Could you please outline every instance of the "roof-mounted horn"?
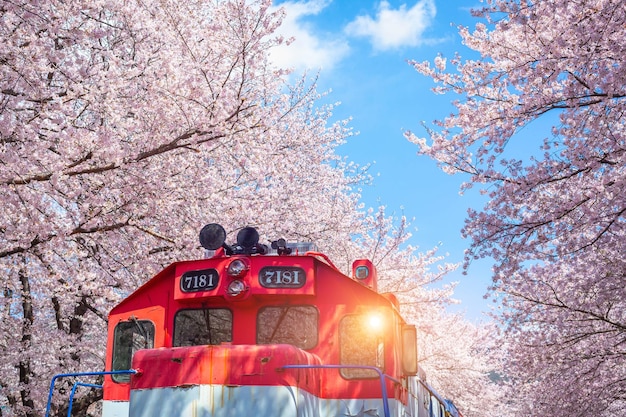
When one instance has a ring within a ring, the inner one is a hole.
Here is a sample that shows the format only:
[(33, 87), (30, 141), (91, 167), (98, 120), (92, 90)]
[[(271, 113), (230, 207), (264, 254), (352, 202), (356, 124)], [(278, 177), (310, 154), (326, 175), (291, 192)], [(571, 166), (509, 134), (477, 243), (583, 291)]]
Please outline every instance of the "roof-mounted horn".
[(216, 250), (223, 246), (226, 239), (226, 232), (224, 228), (220, 225), (215, 223), (211, 223), (204, 226), (201, 230), (199, 236), (200, 243), (202, 247), (208, 250)]

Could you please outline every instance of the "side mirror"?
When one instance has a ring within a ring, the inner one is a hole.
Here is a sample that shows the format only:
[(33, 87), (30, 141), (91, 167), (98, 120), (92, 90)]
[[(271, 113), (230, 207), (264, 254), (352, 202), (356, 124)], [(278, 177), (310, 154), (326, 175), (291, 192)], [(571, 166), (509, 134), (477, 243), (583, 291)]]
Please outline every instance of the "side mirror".
[(418, 371), (417, 346), (417, 331), (415, 325), (404, 325), (402, 328), (402, 367), (403, 373), (407, 376), (415, 376)]

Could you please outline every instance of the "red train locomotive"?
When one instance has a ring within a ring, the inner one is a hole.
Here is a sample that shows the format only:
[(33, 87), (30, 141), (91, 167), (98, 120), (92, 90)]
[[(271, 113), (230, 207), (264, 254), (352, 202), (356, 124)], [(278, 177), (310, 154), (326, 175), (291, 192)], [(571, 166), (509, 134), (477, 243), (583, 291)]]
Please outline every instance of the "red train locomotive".
[(417, 364), (416, 329), (404, 321), (399, 312), (397, 300), (392, 294), (378, 294), (376, 270), (369, 260), (354, 261), (351, 278), (342, 274), (325, 255), (288, 244), (282, 239), (272, 242), (271, 248), (258, 244), (258, 232), (250, 227), (240, 230), (235, 246), (225, 244), (226, 233), (220, 225), (212, 224), (204, 227), (199, 235), (202, 246), (215, 253), (205, 259), (174, 263), (163, 270), (110, 311), (103, 398), (103, 417), (218, 417), (254, 415), (258, 417), (397, 416), (433, 417), (460, 416), (453, 405), (443, 400), (427, 386)]

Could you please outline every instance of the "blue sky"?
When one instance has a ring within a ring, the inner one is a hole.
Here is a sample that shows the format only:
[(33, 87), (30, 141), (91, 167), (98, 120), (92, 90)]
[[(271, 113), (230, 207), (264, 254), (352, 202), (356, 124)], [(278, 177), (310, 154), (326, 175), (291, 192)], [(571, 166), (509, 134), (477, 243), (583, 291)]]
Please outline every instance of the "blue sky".
[[(281, 32), (285, 37), (296, 39), (289, 47), (277, 51), (272, 58), (280, 65), (294, 68), (298, 74), (308, 69), (314, 74), (319, 70), (319, 86), (322, 91), (331, 90), (328, 101), (342, 103), (334, 112), (336, 119), (352, 118), (351, 126), (359, 134), (337, 151), (360, 165), (372, 164), (370, 171), (374, 183), (362, 190), (363, 202), (369, 207), (387, 206), (387, 213), (412, 219), (413, 236), (410, 242), (424, 251), (440, 244), (440, 253), (448, 253), (448, 262), (461, 262), (468, 243), (460, 234), (468, 207), (480, 208), (484, 202), (474, 193), (459, 195), (459, 185), (468, 178), (446, 175), (427, 157), (417, 155), (417, 146), (404, 139), (403, 132), (410, 130), (421, 136), (427, 135), (421, 122), (432, 125), (433, 120), (443, 118), (453, 110), (448, 96), (436, 96), (431, 92), (432, 82), (414, 70), (406, 60), (432, 60), (440, 53), (449, 58), (456, 52), (468, 57), (472, 52), (463, 46), (457, 29), (458, 25), (474, 26), (477, 21), (470, 13), (470, 9), (480, 7), (480, 2), (469, 0), (408, 0), (404, 1), (352, 0), (311, 0), (307, 1), (278, 1), (275, 5), (284, 7), (287, 13)], [(490, 266), (487, 261), (473, 263), (465, 277), (460, 270), (448, 276), (448, 281), (459, 281), (455, 296), (462, 303), (453, 309), (465, 312), (467, 318), (477, 322), (483, 319), (482, 311), (488, 311), (490, 303), (482, 298), (490, 281)]]

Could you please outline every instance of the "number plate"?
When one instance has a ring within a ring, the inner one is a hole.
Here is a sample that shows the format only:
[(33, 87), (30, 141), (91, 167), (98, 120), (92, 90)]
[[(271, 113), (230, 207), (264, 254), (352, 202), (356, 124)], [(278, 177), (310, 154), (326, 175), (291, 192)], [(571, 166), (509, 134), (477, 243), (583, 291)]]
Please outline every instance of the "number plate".
[(214, 289), (218, 286), (219, 280), (219, 275), (217, 271), (211, 268), (212, 269), (208, 269), (193, 271), (187, 271), (181, 276), (180, 283), (180, 288), (182, 292), (192, 292), (209, 291)]
[(302, 268), (292, 267), (263, 267), (259, 274), (259, 281), (262, 286), (268, 288), (300, 288), (306, 283), (306, 276), (304, 271)]

